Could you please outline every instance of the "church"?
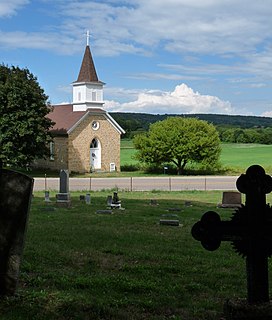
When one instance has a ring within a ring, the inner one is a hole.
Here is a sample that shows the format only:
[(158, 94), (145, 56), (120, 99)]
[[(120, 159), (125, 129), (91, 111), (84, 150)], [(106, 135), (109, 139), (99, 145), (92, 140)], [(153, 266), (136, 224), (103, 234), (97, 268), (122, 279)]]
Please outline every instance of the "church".
[(50, 146), (50, 156), (46, 159), (41, 159), (37, 160), (33, 163), (33, 167), (44, 168), (52, 170), (56, 170), (67, 169), (71, 173), (105, 172), (120, 171), (120, 144), (121, 134), (126, 133), (120, 126), (103, 108), (103, 89), (104, 83), (98, 79), (89, 44), (87, 34), (87, 43), (81, 66), (77, 80), (72, 83), (73, 91), (73, 99), (71, 104), (54, 105), (52, 111), (47, 115), (55, 124), (51, 130), (52, 135), (54, 139)]

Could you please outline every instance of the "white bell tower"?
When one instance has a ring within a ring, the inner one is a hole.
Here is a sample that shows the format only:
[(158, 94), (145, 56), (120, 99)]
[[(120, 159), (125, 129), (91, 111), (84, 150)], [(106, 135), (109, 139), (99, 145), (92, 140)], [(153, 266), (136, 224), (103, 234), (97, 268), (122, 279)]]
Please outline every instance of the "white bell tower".
[(103, 108), (103, 87), (104, 83), (98, 80), (97, 74), (95, 68), (91, 53), (89, 44), (89, 40), (90, 36), (89, 31), (87, 31), (87, 43), (79, 74), (77, 80), (72, 83), (73, 89), (73, 111), (85, 111), (90, 108)]

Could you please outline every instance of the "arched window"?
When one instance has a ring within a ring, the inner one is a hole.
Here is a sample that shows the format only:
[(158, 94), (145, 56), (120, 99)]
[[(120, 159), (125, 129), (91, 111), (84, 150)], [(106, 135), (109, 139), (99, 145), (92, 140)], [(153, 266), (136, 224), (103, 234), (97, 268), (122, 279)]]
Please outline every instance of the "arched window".
[(94, 138), (91, 143), (90, 148), (98, 148), (98, 140)]

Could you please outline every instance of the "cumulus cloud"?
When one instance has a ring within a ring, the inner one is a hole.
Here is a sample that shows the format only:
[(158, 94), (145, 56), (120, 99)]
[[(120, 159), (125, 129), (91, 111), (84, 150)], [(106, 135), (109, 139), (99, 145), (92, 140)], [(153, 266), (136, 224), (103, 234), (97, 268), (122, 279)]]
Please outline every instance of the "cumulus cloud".
[(0, 8), (0, 17), (8, 17), (16, 14), (18, 10), (19, 10), (25, 5), (29, 3), (29, 0), (10, 0), (8, 1), (1, 1)]
[(147, 113), (145, 112), (156, 114), (166, 114), (201, 113), (213, 113), (230, 114), (234, 112), (230, 102), (221, 100), (217, 97), (208, 95), (202, 95), (189, 87), (184, 83), (175, 87), (175, 88), (172, 92), (150, 91), (139, 93), (137, 99), (131, 102), (119, 103), (115, 101), (105, 101), (105, 110), (119, 112), (132, 112)]
[(272, 117), (272, 110), (270, 111), (266, 111), (261, 114), (261, 116), (266, 117)]

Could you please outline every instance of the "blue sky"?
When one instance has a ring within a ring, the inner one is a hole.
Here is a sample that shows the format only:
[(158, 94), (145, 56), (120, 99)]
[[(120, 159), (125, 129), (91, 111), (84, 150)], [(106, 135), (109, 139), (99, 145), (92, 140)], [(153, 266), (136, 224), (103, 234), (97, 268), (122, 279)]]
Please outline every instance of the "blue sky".
[(106, 83), (104, 90), (105, 110), (112, 111), (158, 113), (213, 113), (272, 116), (272, 6), (269, 0), (252, 1), (244, 0), (133, 0), (99, 0), (93, 1), (73, 0), (0, 0), (0, 63), (28, 68), (38, 79), (52, 104), (71, 102), (72, 97), (71, 82), (76, 81), (86, 44), (86, 31), (91, 30), (90, 45), (99, 79)]

